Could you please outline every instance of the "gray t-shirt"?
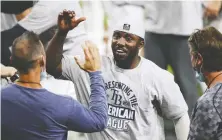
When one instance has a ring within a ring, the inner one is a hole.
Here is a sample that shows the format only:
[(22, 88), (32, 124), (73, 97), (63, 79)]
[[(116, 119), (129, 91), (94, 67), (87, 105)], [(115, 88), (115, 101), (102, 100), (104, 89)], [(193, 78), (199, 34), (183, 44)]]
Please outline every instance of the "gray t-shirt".
[[(108, 112), (109, 118), (106, 131), (88, 134), (87, 137), (91, 140), (165, 140), (164, 133), (163, 119), (162, 115), (170, 119), (177, 119), (187, 113), (188, 108), (178, 86), (174, 81), (172, 74), (160, 68), (152, 62), (141, 57), (141, 60), (139, 64), (136, 68), (128, 70), (117, 67), (114, 63), (113, 58), (106, 57), (102, 57), (102, 73), (105, 83), (108, 100)], [(88, 105), (90, 92), (89, 78), (86, 72), (80, 69), (75, 62), (73, 57), (63, 56), (62, 63), (63, 76), (74, 82), (77, 98), (82, 104)], [(154, 100), (155, 96), (157, 100)]]
[(4, 13), (1, 12), (1, 31), (7, 30), (11, 28), (15, 25), (16, 25), (17, 21), (16, 16), (14, 14), (10, 14)]
[(221, 120), (222, 114), (222, 83), (219, 83), (207, 90), (204, 95), (201, 96), (198, 100), (192, 115), (190, 129), (189, 136), (188, 140), (222, 140), (222, 118)]
[(147, 31), (160, 34), (170, 34), (188, 36), (192, 33), (193, 33), (195, 29), (200, 29), (203, 27), (202, 14), (202, 2), (200, 1), (189, 1), (185, 0), (183, 1), (150, 1), (145, 3), (146, 11), (145, 16), (146, 14), (146, 19), (145, 23), (146, 27), (145, 26), (146, 30)]

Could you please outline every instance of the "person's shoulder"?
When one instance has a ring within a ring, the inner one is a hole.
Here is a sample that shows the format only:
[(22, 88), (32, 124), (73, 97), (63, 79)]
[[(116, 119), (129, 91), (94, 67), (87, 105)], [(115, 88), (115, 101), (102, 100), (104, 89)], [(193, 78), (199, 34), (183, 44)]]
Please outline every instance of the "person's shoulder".
[(113, 57), (108, 55), (107, 56), (105, 55), (101, 55), (100, 57), (102, 62), (105, 61), (113, 61)]
[[(221, 121), (218, 113), (220, 113), (220, 111), (219, 109), (221, 108), (220, 104), (212, 102), (214, 101), (209, 99), (210, 96), (205, 96), (203, 95), (198, 99), (197, 104), (197, 106), (193, 113), (194, 117), (193, 115), (192, 120), (191, 127), (196, 127), (197, 125), (200, 129), (204, 128), (205, 130), (208, 129), (212, 131), (214, 130), (211, 128), (216, 128), (218, 126), (218, 122), (220, 122)], [(209, 135), (211, 134), (206, 134)], [(206, 95), (206, 93), (204, 94)]]
[(103, 69), (107, 69), (111, 68), (111, 67), (114, 62), (114, 60), (112, 56), (109, 56), (101, 55), (100, 59), (101, 57), (101, 65)]
[(1, 89), (1, 93), (3, 93), (8, 92), (12, 90), (16, 90), (17, 89), (15, 85), (16, 84), (8, 84), (8, 85), (4, 87)]
[(9, 84), (7, 85), (1, 89), (1, 98), (4, 99), (17, 98), (15, 97), (19, 94), (16, 94), (19, 92), (19, 88), (14, 84)]
[(212, 110), (211, 112), (212, 114), (214, 109), (212, 98), (212, 96), (210, 95), (205, 93), (205, 94), (200, 97), (197, 101), (197, 111), (196, 113), (203, 116), (208, 115), (206, 114), (210, 113), (209, 111)]
[(220, 87), (222, 84), (220, 85), (221, 84), (218, 84), (213, 87), (209, 89), (207, 89), (205, 93), (197, 100), (198, 106), (199, 108), (203, 108), (208, 109), (206, 108), (211, 108), (215, 105), (213, 104), (218, 104), (219, 107), (222, 107), (222, 87), (220, 89)]
[(64, 63), (67, 63), (68, 65), (73, 64), (71, 65), (75, 64), (74, 65), (76, 64), (75, 57), (79, 59), (79, 61), (83, 61), (85, 59), (84, 56), (78, 55), (72, 56), (74, 55), (65, 54), (67, 55), (62, 55), (62, 61), (60, 62)]
[(45, 92), (44, 96), (45, 95), (49, 97), (46, 97), (57, 102), (57, 104), (62, 104), (67, 103), (68, 104), (74, 100), (73, 97), (70, 96), (65, 94), (60, 93), (56, 93), (48, 90), (46, 88)]
[(142, 65), (142, 67), (144, 67), (148, 68), (149, 71), (152, 71), (150, 70), (154, 71), (158, 70), (158, 72), (161, 68), (158, 66), (153, 62), (143, 57), (141, 57)]
[(160, 79), (172, 77), (173, 76), (170, 72), (166, 70), (161, 68), (153, 62), (143, 57), (141, 57), (142, 63), (141, 69), (146, 73), (148, 73), (152, 75), (156, 78), (162, 78)]

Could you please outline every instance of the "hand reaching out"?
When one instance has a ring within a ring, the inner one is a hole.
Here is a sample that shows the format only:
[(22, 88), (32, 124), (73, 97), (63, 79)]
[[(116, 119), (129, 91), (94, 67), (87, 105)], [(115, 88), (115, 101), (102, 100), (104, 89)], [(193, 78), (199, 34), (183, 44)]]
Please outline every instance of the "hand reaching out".
[(76, 56), (75, 58), (76, 62), (79, 66), (82, 69), (88, 72), (94, 72), (100, 70), (101, 65), (99, 52), (97, 47), (96, 46), (96, 45), (89, 41), (86, 41), (85, 44), (84, 48), (83, 46), (85, 57), (85, 62), (83, 63), (81, 63), (79, 59)]
[(15, 68), (7, 66), (8, 67), (2, 66), (1, 67), (1, 71), (0, 74), (1, 72), (1, 77), (10, 77), (14, 75), (17, 70)]
[(73, 29), (77, 26), (78, 26), (78, 24), (86, 19), (87, 18), (83, 17), (76, 19), (76, 17), (74, 16), (76, 16), (74, 11), (71, 11), (63, 10), (63, 12), (61, 12), (58, 16), (58, 23), (57, 23), (59, 31), (62, 32), (67, 32)]

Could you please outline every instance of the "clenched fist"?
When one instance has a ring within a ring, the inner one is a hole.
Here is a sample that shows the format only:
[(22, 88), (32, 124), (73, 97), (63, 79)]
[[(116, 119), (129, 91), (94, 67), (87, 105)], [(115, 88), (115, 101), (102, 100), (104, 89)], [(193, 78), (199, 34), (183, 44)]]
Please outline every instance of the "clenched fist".
[(60, 32), (62, 32), (66, 33), (71, 30), (77, 26), (78, 26), (78, 24), (86, 19), (87, 18), (83, 17), (76, 19), (76, 17), (74, 16), (76, 16), (74, 11), (72, 11), (62, 10), (64, 11), (60, 13), (58, 17), (58, 28)]

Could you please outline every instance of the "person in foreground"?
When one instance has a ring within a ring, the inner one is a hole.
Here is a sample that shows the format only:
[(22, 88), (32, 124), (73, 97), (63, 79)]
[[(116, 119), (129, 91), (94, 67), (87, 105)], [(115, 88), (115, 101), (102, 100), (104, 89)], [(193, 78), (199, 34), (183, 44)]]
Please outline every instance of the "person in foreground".
[[(188, 135), (189, 127), (189, 121), (187, 105), (178, 86), (174, 81), (172, 74), (160, 68), (150, 61), (138, 55), (139, 51), (144, 45), (144, 31), (137, 30), (138, 25), (134, 23), (138, 20), (136, 18), (132, 20), (134, 21), (125, 19), (123, 24), (117, 26), (113, 34), (112, 47), (114, 58), (105, 56), (101, 58), (101, 70), (104, 78), (106, 91), (108, 100), (108, 115), (109, 117), (107, 127), (104, 131), (98, 133), (86, 134), (89, 140), (153, 140), (164, 140), (163, 117), (166, 117), (174, 121), (176, 133), (179, 140), (186, 140)], [(74, 61), (73, 56), (68, 56), (62, 55), (63, 44), (67, 34), (71, 30), (76, 27), (72, 24), (75, 19), (74, 12), (63, 11), (59, 16), (58, 21), (59, 30), (54, 36), (50, 43), (46, 52), (47, 60), (47, 71), (57, 77), (62, 76), (74, 82), (77, 96), (79, 101), (84, 104), (88, 105), (90, 93), (89, 88), (89, 83), (87, 73), (79, 68), (80, 59), (76, 58)]]
[[(50, 140), (66, 140), (68, 130), (90, 133), (93, 132), (101, 131), (106, 128), (108, 115), (107, 114), (108, 109), (107, 106), (107, 98), (105, 92), (105, 87), (103, 79), (101, 75), (100, 66), (100, 59), (98, 51), (92, 44), (88, 44), (84, 49), (86, 59), (84, 64), (81, 64), (81, 68), (85, 70), (89, 77), (90, 87), (89, 89), (91, 94), (89, 98), (89, 108), (86, 108), (78, 102), (69, 97), (60, 96), (48, 91), (41, 86), (40, 81), (40, 74), (45, 71), (46, 61), (45, 51), (41, 42), (36, 34), (30, 31), (27, 31), (14, 41), (12, 48), (12, 54), (11, 58), (12, 64), (18, 71), (19, 75), (19, 79), (13, 84), (9, 85), (1, 90), (1, 106), (2, 104), (1, 113), (1, 132), (2, 140)], [(82, 20), (76, 20), (74, 24), (78, 24)]]
[(190, 129), (188, 140), (217, 140), (222, 139), (222, 34), (218, 30), (213, 27), (208, 27), (202, 30), (198, 30), (191, 35), (188, 41), (189, 42), (191, 58), (192, 64), (194, 68), (199, 74), (199, 78), (198, 78), (201, 82), (205, 82), (208, 87), (205, 92), (198, 100), (192, 114)]

